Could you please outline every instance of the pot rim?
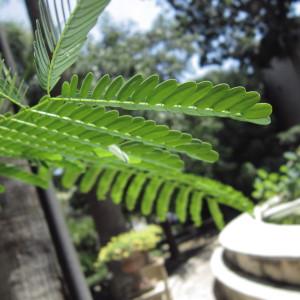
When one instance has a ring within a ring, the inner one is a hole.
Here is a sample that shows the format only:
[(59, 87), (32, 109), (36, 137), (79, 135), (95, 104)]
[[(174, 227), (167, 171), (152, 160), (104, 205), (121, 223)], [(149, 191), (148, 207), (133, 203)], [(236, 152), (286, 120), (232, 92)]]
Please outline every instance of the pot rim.
[(263, 221), (255, 219), (248, 213), (244, 213), (236, 218), (227, 225), (219, 235), (219, 243), (226, 249), (235, 252), (251, 256), (255, 256), (267, 258), (294, 259), (300, 259), (300, 245), (299, 241), (300, 233), (300, 225), (287, 225), (267, 223)]

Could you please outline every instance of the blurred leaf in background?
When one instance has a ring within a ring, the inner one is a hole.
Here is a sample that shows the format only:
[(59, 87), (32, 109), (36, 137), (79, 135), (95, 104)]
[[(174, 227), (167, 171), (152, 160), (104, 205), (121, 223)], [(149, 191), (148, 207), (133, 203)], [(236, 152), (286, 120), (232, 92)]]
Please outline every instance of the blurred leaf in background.
[(296, 199), (300, 197), (300, 147), (296, 151), (292, 152), (287, 152), (284, 154), (285, 164), (281, 165), (277, 172), (268, 172), (263, 169), (258, 170), (254, 185), (253, 197), (261, 201), (265, 201), (276, 195), (279, 195), (283, 201), (291, 201)]

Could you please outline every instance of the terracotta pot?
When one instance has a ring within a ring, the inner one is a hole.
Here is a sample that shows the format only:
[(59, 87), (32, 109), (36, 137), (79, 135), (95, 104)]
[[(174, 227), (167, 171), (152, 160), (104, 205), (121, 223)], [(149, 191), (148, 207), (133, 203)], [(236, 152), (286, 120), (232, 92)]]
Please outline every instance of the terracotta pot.
[(137, 251), (138, 252), (134, 252), (131, 256), (127, 258), (122, 260), (121, 263), (122, 271), (125, 273), (133, 273), (137, 272), (143, 267), (147, 264), (148, 258), (147, 260), (147, 255), (145, 252)]

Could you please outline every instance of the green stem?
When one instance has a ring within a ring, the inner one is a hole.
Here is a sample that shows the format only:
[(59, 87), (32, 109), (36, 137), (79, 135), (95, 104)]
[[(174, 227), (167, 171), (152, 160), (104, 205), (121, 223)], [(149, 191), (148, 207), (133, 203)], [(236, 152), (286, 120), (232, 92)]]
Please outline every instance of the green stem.
[(14, 104), (22, 108), (23, 108), (27, 107), (21, 104), (21, 103), (14, 99), (2, 92), (0, 92), (0, 96), (8, 100)]

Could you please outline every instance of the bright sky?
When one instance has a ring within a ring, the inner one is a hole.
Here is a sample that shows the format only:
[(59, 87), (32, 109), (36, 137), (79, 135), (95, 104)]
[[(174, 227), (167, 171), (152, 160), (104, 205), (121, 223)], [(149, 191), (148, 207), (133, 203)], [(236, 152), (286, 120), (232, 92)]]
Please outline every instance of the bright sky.
[(137, 0), (112, 0), (107, 9), (111, 16), (118, 22), (127, 22), (130, 20), (136, 22), (140, 29), (146, 30), (150, 28), (154, 20), (160, 12), (161, 8), (155, 4), (155, 0), (143, 0), (145, 1)]
[[(153, 22), (160, 12), (162, 8), (157, 5), (155, 0), (111, 0), (111, 2), (105, 11), (108, 12), (115, 22), (119, 23), (134, 22), (137, 24), (137, 28), (141, 30), (146, 30), (150, 29)], [(8, 3), (2, 6), (0, 12), (0, 21), (13, 21), (18, 23), (23, 26), (29, 26), (29, 22), (24, 2), (24, 0), (8, 0)], [(195, 78), (202, 76), (209, 71), (218, 67), (214, 66), (202, 68), (199, 68), (197, 57), (195, 55), (191, 61), (191, 71), (184, 74), (182, 79), (189, 80), (187, 79)], [(233, 66), (230, 62), (225, 62), (223, 68), (228, 69)], [(97, 35), (96, 31), (94, 35)]]
[[(156, 5), (154, 0), (112, 0), (106, 10), (112, 17), (116, 22), (124, 22), (133, 21), (137, 23), (138, 27), (142, 30), (146, 30), (150, 28), (152, 23), (160, 11), (160, 7)], [(0, 21), (14, 21), (23, 24), (29, 25), (28, 19), (26, 11), (23, 0), (9, 0), (7, 4), (4, 4), (0, 11)]]

